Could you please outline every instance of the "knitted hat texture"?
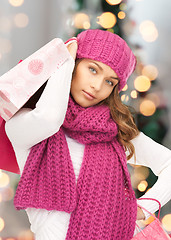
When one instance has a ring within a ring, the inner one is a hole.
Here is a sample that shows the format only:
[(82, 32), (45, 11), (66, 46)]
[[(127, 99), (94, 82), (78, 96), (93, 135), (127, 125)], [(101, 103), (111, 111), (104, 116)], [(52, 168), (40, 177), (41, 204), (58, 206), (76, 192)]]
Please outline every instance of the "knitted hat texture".
[(136, 58), (130, 48), (124, 40), (116, 34), (106, 31), (97, 29), (93, 30), (94, 29), (89, 29), (78, 34), (77, 38), (78, 44), (77, 57), (78, 59), (83, 58), (93, 59), (94, 60), (99, 61), (111, 67), (115, 72), (119, 78), (119, 90), (121, 91), (126, 84), (127, 80), (134, 70), (136, 65)]

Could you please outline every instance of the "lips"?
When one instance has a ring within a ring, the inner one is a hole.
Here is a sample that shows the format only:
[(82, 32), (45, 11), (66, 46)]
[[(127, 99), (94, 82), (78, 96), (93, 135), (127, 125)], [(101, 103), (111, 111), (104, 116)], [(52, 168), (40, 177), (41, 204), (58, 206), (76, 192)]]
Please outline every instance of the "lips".
[(92, 94), (83, 90), (84, 95), (88, 98), (92, 100), (93, 99), (95, 99), (95, 96)]

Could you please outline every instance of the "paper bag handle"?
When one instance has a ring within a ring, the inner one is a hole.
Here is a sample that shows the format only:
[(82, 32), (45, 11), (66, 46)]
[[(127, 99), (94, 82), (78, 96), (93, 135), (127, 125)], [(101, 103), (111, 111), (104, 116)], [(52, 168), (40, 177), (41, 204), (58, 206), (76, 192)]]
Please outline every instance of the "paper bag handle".
[[(161, 208), (161, 204), (157, 199), (149, 198), (140, 198), (137, 200), (152, 200), (156, 201), (159, 205), (159, 208), (158, 217), (157, 217), (150, 212), (139, 204), (137, 204), (139, 207), (143, 209), (151, 215), (156, 219), (159, 220)], [(142, 233), (146, 238), (146, 236), (142, 230), (138, 225), (136, 222), (136, 225), (138, 228), (141, 233), (142, 231)]]
[[(156, 201), (159, 205), (159, 209), (157, 218), (159, 219), (160, 215), (161, 208), (161, 204), (157, 199), (149, 198), (140, 198), (137, 200), (152, 200)], [(153, 214), (146, 209), (140, 205), (138, 204), (139, 207), (143, 209), (151, 215), (156, 218)]]

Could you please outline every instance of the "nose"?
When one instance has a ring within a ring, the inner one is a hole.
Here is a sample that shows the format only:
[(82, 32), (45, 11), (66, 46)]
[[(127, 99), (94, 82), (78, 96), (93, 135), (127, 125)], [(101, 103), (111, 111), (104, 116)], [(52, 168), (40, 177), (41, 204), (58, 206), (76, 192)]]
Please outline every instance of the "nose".
[(102, 89), (103, 79), (93, 79), (95, 80), (91, 80), (90, 87), (94, 89), (96, 91), (100, 91), (101, 87)]

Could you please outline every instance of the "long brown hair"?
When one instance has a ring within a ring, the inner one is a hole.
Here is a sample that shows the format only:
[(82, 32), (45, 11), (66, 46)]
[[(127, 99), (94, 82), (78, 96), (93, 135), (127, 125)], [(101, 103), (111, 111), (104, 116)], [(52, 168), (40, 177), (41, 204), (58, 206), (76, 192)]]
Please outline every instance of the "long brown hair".
[[(105, 104), (105, 105), (109, 106), (111, 115), (114, 121), (117, 123), (118, 127), (118, 140), (125, 150), (126, 152), (128, 149), (129, 155), (128, 153), (127, 160), (129, 160), (134, 154), (135, 156), (135, 150), (134, 146), (131, 142), (131, 140), (137, 136), (138, 136), (139, 132), (139, 131), (135, 123), (133, 116), (133, 108), (131, 111), (131, 107), (129, 107), (122, 103), (119, 93), (118, 87), (118, 83), (114, 88), (112, 92), (109, 96), (109, 97), (102, 101), (98, 104), (97, 105)], [(74, 76), (76, 69), (77, 65), (84, 59), (76, 59), (76, 64), (73, 73)]]
[(138, 136), (139, 132), (134, 120), (131, 108), (122, 103), (120, 96), (119, 97), (118, 85), (116, 85), (113, 90), (109, 97), (102, 102), (100, 103), (103, 103), (109, 106), (111, 115), (114, 121), (117, 123), (118, 127), (118, 139), (122, 146), (124, 147), (125, 151), (127, 150), (129, 151), (129, 155), (127, 156), (127, 160), (129, 160), (135, 153), (135, 149), (133, 145), (130, 141), (137, 136)]

